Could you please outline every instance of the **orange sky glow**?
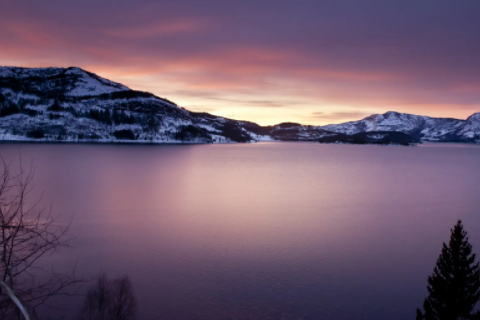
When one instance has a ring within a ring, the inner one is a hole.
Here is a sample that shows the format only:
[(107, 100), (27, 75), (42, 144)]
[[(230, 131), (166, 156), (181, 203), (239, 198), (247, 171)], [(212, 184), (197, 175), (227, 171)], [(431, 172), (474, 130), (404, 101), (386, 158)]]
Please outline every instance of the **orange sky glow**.
[[(381, 4), (377, 1), (367, 0), (363, 5), (376, 6), (377, 11), (363, 9), (353, 2), (348, 2), (354, 11), (337, 6), (333, 0), (318, 2), (305, 1), (305, 8), (291, 6), (281, 0), (275, 9), (260, 5), (252, 15), (250, 0), (232, 9), (218, 1), (211, 0), (212, 10), (188, 6), (194, 2), (184, 0), (174, 5), (165, 1), (117, 2), (115, 8), (101, 3), (92, 12), (93, 0), (74, 4), (49, 0), (40, 4), (32, 2), (0, 1), (0, 66), (59, 67), (77, 66), (136, 90), (147, 91), (168, 99), (187, 109), (267, 125), (288, 121), (316, 125), (344, 122), (391, 110), (440, 117), (465, 118), (480, 109), (480, 23), (470, 11), (480, 8), (475, 2), (466, 1), (464, 6), (451, 7), (448, 1), (437, 2), (437, 7), (429, 11), (420, 5)], [(404, 9), (404, 16), (395, 16), (399, 5)]]

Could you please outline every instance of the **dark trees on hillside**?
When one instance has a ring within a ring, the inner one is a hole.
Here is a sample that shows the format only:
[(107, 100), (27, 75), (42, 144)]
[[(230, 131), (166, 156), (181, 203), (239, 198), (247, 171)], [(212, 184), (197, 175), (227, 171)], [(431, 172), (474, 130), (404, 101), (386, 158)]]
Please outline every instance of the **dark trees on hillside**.
[(124, 130), (118, 130), (112, 133), (118, 140), (134, 140), (136, 139), (135, 135), (132, 131), (127, 129), (122, 129)]
[(48, 106), (47, 111), (53, 111), (58, 112), (63, 111), (63, 107), (60, 104), (58, 100), (55, 100), (53, 104), (49, 107)]
[(42, 130), (40, 129), (36, 129), (28, 132), (26, 134), (27, 137), (36, 139), (40, 139), (44, 138), (45, 134), (46, 133)]
[(132, 115), (127, 115), (124, 110), (114, 110), (111, 112), (107, 109), (104, 110), (90, 109), (86, 115), (88, 117), (97, 121), (110, 125), (112, 124), (112, 122), (118, 125), (123, 123), (128, 124), (135, 124), (135, 117)]
[(147, 115), (147, 121), (146, 126), (147, 124), (147, 130), (151, 132), (154, 136), (157, 133), (160, 128), (161, 124), (161, 117), (155, 114), (152, 113)]
[(242, 128), (233, 123), (225, 123), (223, 128), (222, 130), (222, 134), (233, 141), (238, 142), (247, 142), (251, 141), (251, 137), (248, 133), (243, 131)]
[(8, 105), (0, 109), (0, 117), (5, 117), (10, 115), (15, 114), (20, 112), (20, 109), (15, 105), (10, 105), (6, 104)]
[(111, 125), (112, 123), (112, 118), (109, 110), (102, 110), (91, 109), (89, 112), (88, 116), (92, 119)]
[(443, 320), (478, 319), (479, 313), (472, 313), (474, 307), (480, 298), (480, 278), (479, 263), (475, 261), (476, 256), (472, 251), (472, 247), (468, 240), (467, 234), (463, 227), (462, 223), (460, 219), (451, 231), (451, 237), (448, 245), (444, 243), (432, 275), (428, 277), (428, 296), (424, 301), (423, 307), (424, 311), (417, 309), (417, 320)]
[(132, 116), (128, 116), (125, 112), (124, 110), (113, 110), (112, 119), (115, 124), (120, 124), (124, 123), (129, 124), (134, 124), (135, 122), (135, 118)]
[(186, 141), (194, 141), (197, 139), (203, 140), (211, 142), (211, 137), (206, 129), (192, 125), (187, 125), (189, 126), (181, 126), (179, 131), (175, 134), (175, 139), (180, 140), (183, 142)]

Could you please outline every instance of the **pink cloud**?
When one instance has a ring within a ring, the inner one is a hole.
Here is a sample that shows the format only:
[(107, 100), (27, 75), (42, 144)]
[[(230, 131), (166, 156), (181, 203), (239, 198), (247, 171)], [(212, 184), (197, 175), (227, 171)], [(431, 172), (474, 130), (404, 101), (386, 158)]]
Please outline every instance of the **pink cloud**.
[(125, 39), (139, 39), (156, 38), (164, 36), (168, 36), (179, 35), (187, 33), (200, 32), (204, 31), (207, 27), (207, 23), (203, 21), (192, 19), (187, 19), (185, 20), (166, 22), (155, 22), (144, 26), (124, 27), (119, 27), (112, 29), (108, 29), (104, 31), (105, 35)]
[[(223, 99), (223, 104), (216, 103), (214, 110), (229, 109), (234, 105), (252, 109), (249, 119), (256, 120), (255, 108), (266, 109), (278, 106), (292, 108), (283, 120), (288, 121), (293, 109), (315, 124), (329, 118), (333, 121), (350, 118), (367, 110), (382, 112), (392, 109), (408, 112), (458, 117), (480, 110), (480, 87), (477, 81), (463, 75), (453, 67), (435, 71), (434, 56), (424, 62), (429, 68), (417, 72), (389, 62), (398, 58), (391, 48), (382, 55), (374, 55), (383, 48), (373, 46), (355, 53), (356, 38), (341, 57), (328, 51), (340, 41), (331, 35), (333, 43), (327, 50), (290, 45), (291, 38), (313, 43), (318, 34), (299, 33), (292, 37), (286, 29), (282, 39), (274, 32), (266, 33), (270, 26), (269, 21), (262, 21), (261, 28), (245, 19), (242, 28), (230, 26), (227, 16), (196, 16), (187, 12), (179, 15), (169, 4), (157, 5), (142, 5), (130, 10), (116, 9), (114, 17), (62, 25), (54, 19), (45, 19), (30, 12), (28, 19), (13, 15), (0, 14), (0, 64), (17, 62), (23, 66), (78, 66), (125, 84), (135, 89), (153, 92), (179, 102), (187, 101), (193, 105), (210, 106), (212, 98)], [(382, 67), (381, 58), (388, 62)], [(324, 112), (324, 118), (317, 112)]]

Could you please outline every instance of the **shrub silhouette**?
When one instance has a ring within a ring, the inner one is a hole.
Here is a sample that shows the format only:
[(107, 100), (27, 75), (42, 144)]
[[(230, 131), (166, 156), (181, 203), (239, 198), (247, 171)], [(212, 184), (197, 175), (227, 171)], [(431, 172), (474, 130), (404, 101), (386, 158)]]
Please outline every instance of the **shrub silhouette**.
[(37, 130), (34, 130), (27, 132), (26, 136), (30, 138), (40, 139), (44, 137), (45, 135), (44, 131), (39, 129), (35, 129)]
[(113, 135), (117, 138), (115, 139), (124, 140), (135, 140), (135, 135), (131, 130), (125, 129), (123, 130), (118, 130), (114, 132), (113, 131)]
[(52, 111), (57, 112), (64, 111), (64, 109), (56, 99), (53, 104), (49, 107), (48, 106), (47, 111)]
[(127, 276), (115, 279), (113, 281), (109, 280), (105, 274), (102, 274), (98, 279), (96, 285), (87, 292), (84, 304), (79, 319), (82, 320), (130, 320), (135, 319), (136, 307), (136, 300), (134, 296), (132, 284)]

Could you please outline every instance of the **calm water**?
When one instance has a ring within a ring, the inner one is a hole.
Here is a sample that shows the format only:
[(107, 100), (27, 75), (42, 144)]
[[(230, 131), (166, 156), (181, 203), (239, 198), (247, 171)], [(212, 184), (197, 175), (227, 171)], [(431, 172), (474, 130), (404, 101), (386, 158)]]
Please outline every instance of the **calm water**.
[[(442, 243), (449, 239), (449, 230), (459, 218), (463, 219), (475, 251), (480, 254), (480, 147), (463, 145), (427, 145), (416, 147), (396, 147), (325, 145), (314, 143), (258, 143), (260, 144), (171, 146), (0, 144), (0, 154), (7, 159), (18, 159), (19, 149), (26, 164), (32, 159), (36, 170), (36, 193), (44, 192), (44, 203), (53, 205), (54, 212), (73, 217), (72, 232), (78, 235), (72, 243), (73, 247), (50, 257), (48, 263), (66, 271), (77, 262), (78, 273), (85, 276), (96, 275), (101, 269), (111, 276), (127, 274), (132, 279), (139, 305), (139, 319), (191, 320), (282, 319), (413, 319), (426, 294), (427, 277), (432, 271)], [(63, 303), (68, 320), (75, 316), (81, 300)]]

